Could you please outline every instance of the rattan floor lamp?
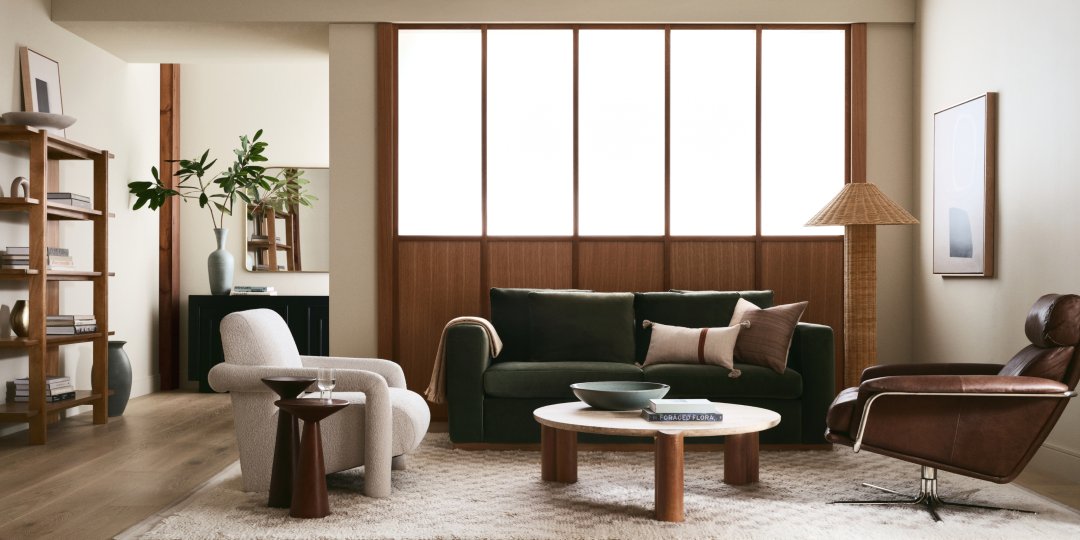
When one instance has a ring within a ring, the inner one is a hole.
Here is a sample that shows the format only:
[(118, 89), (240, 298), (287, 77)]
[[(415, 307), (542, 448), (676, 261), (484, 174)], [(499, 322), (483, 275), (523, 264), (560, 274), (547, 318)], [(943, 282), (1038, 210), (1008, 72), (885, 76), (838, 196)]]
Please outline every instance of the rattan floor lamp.
[(918, 220), (906, 210), (891, 200), (873, 184), (862, 182), (846, 184), (840, 193), (807, 222), (807, 226), (841, 225), (845, 227), (844, 253), (844, 281), (845, 287), (844, 310), (844, 387), (858, 386), (862, 370), (877, 362), (876, 324), (876, 225), (917, 224)]

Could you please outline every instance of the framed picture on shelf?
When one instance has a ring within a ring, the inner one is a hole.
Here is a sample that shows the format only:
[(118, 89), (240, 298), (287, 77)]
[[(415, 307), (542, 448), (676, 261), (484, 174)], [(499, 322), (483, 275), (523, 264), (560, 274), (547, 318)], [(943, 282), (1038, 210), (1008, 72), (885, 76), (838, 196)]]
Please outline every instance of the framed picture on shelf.
[(23, 101), (25, 111), (59, 114), (63, 114), (63, 107), (59, 68), (59, 63), (27, 47), (20, 47)]
[(994, 232), (997, 94), (990, 92), (938, 112), (934, 116), (934, 178), (933, 273), (946, 276), (992, 277), (994, 272)]

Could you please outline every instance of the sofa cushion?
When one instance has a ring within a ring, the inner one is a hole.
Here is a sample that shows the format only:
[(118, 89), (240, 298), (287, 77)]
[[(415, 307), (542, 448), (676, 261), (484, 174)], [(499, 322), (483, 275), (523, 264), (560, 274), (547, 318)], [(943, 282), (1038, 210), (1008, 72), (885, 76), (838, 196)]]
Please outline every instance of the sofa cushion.
[(576, 361), (592, 361), (633, 363), (635, 359), (634, 344), (634, 328), (633, 293), (538, 292), (529, 293), (531, 360), (545, 362)]
[(490, 397), (517, 398), (545, 398), (576, 399), (570, 388), (572, 383), (598, 381), (642, 381), (642, 370), (635, 365), (626, 363), (610, 362), (575, 361), (571, 362), (504, 362), (493, 365), (486, 370), (483, 376), (484, 393)]
[(736, 304), (740, 298), (739, 293), (710, 291), (700, 292), (650, 292), (634, 294), (636, 361), (644, 363), (650, 344), (651, 329), (642, 327), (645, 320), (660, 324), (690, 328), (708, 328), (728, 326)]
[[(529, 360), (531, 355), (529, 343), (530, 335), (530, 317), (528, 296), (530, 292), (550, 291), (547, 289), (513, 288), (491, 288), (489, 292), (491, 321), (503, 344), (503, 348), (498, 357), (494, 358), (492, 362)], [(556, 289), (551, 291), (561, 291), (568, 292), (573, 291)]]
[(809, 302), (805, 301), (762, 309), (741, 298), (731, 321), (732, 325), (749, 322), (749, 326), (740, 332), (735, 351), (736, 358), (746, 363), (770, 367), (778, 373), (784, 373), (795, 329)]
[(643, 366), (668, 363), (685, 364), (703, 364), (716, 365), (730, 369), (733, 368), (733, 358), (736, 341), (742, 326), (702, 328), (688, 328), (661, 324), (646, 320), (642, 325), (651, 330), (649, 349)]
[(773, 306), (773, 290), (753, 290), (751, 291), (739, 291), (740, 297), (754, 304), (763, 310)]
[(759, 398), (798, 399), (802, 394), (802, 378), (800, 374), (789, 369), (782, 373), (777, 373), (767, 367), (736, 363), (735, 367), (743, 372), (739, 378), (728, 378), (730, 370), (718, 366), (683, 364), (665, 364), (651, 365), (643, 368), (643, 381), (668, 384), (672, 387), (667, 397), (715, 398), (722, 400), (726, 398)]

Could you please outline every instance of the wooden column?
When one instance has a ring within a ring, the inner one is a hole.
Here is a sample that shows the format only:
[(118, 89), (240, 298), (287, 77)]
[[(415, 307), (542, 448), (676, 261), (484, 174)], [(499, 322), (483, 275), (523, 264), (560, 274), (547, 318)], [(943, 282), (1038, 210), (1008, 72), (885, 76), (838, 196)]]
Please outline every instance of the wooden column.
[(93, 340), (93, 359), (91, 371), (91, 384), (93, 393), (99, 396), (93, 403), (93, 424), (105, 424), (108, 420), (108, 347), (109, 313), (108, 294), (109, 274), (108, 226), (109, 222), (108, 199), (109, 175), (108, 170), (110, 155), (108, 151), (103, 151), (93, 157), (94, 206), (101, 214), (93, 218), (94, 257), (93, 269), (98, 275), (93, 278), (93, 311), (97, 326), (102, 335)]
[[(876, 338), (876, 233), (873, 225), (845, 226), (844, 356), (843, 369), (837, 370), (837, 392), (844, 388), (858, 385), (862, 370), (877, 363)], [(865, 183), (867, 179), (867, 32), (866, 23), (851, 24), (849, 49), (850, 53), (850, 129), (850, 183)]]
[[(159, 342), (158, 359), (161, 391), (180, 388), (179, 353), (180, 285), (179, 278), (180, 212), (179, 201), (171, 197), (159, 210)], [(162, 181), (171, 188), (175, 183), (174, 173), (179, 164), (168, 162), (180, 158), (180, 66), (176, 64), (161, 64), (160, 69), (160, 150), (159, 174)]]
[(661, 521), (680, 522), (684, 520), (684, 438), (680, 431), (662, 431), (656, 434), (655, 445), (655, 505), (656, 519)]

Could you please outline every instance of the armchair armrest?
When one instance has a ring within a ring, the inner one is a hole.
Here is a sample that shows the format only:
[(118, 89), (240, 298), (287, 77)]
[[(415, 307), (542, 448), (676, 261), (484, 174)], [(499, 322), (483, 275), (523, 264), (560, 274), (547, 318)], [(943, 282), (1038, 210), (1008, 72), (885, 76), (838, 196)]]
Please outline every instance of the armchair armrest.
[(1000, 364), (984, 363), (918, 363), (916, 364), (894, 364), (870, 366), (863, 371), (860, 382), (881, 377), (911, 375), (996, 375), (1004, 366)]
[[(303, 376), (317, 378), (317, 369), (313, 367), (251, 366), (222, 363), (214, 366), (208, 374), (209, 385), (217, 392), (273, 392), (260, 380), (265, 377), (280, 376)], [(336, 372), (337, 383), (334, 390), (341, 392), (357, 391), (366, 393), (371, 389), (379, 386), (386, 388), (387, 382), (381, 375), (368, 371), (353, 369), (342, 369)]]
[(1048, 379), (1037, 377), (985, 375), (920, 375), (918, 376), (891, 376), (872, 379), (863, 382), (859, 387), (860, 393), (940, 394), (945, 393), (952, 395), (975, 394), (1058, 394), (1069, 392), (1068, 385)]
[(406, 382), (402, 368), (396, 363), (389, 360), (373, 358), (361, 358), (314, 356), (307, 356), (301, 355), (301, 360), (305, 368), (328, 367), (338, 369), (348, 369), (370, 371), (378, 374), (385, 378), (388, 386), (392, 388), (406, 388)]

